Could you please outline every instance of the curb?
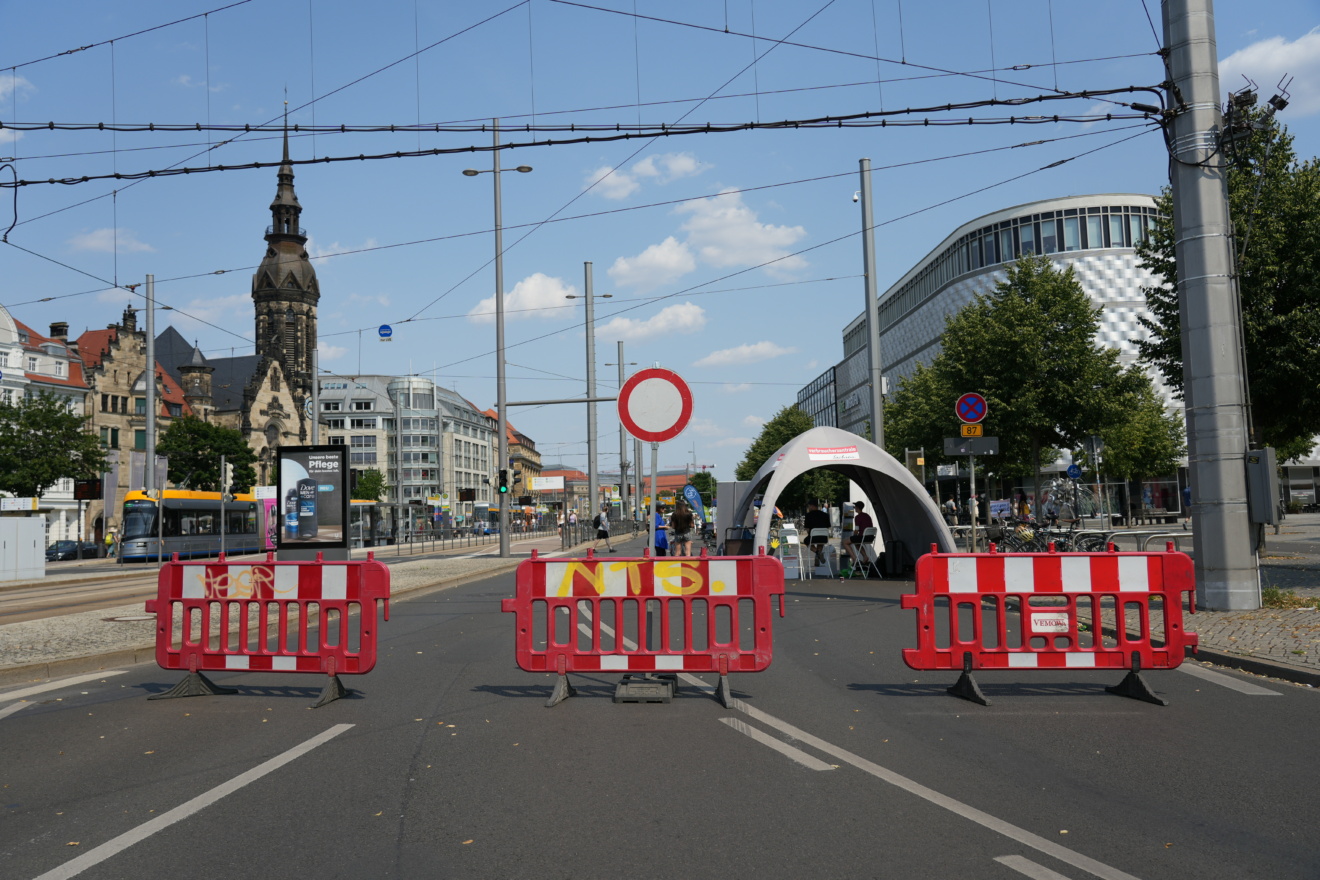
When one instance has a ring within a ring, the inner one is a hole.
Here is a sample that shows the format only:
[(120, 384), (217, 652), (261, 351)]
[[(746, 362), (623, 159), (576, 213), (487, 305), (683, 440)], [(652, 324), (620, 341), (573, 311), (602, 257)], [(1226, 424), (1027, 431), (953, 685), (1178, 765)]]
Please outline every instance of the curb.
[(1225, 653), (1201, 646), (1198, 652), (1185, 658), (1184, 662), (1208, 661), (1214, 664), (1254, 674), (1282, 680), (1296, 684), (1320, 688), (1320, 672), (1291, 665), (1248, 656)]

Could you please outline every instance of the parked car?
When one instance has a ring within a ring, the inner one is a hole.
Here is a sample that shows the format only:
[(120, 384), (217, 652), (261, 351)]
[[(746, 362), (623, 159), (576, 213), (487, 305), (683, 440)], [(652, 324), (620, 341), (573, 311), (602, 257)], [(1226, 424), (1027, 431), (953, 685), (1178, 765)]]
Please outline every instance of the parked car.
[[(72, 540), (57, 540), (46, 549), (46, 561), (66, 561), (80, 558), (79, 549), (80, 543)], [(81, 558), (96, 558), (100, 555), (98, 545), (93, 542), (81, 542), (82, 553)]]

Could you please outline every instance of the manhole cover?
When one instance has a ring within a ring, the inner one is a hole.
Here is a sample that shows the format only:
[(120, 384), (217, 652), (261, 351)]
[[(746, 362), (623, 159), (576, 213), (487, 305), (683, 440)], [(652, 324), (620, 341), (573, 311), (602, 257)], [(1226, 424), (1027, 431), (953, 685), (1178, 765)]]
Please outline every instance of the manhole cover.
[(155, 620), (155, 615), (143, 614), (138, 615), (126, 615), (102, 619), (107, 622), (131, 622), (151, 620)]

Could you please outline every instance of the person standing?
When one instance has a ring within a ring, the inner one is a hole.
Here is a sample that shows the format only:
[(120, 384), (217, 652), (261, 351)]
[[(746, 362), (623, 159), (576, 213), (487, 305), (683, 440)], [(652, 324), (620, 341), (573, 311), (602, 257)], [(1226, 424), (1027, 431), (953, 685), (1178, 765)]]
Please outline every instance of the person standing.
[(605, 541), (608, 552), (616, 552), (610, 543), (609, 522), (609, 504), (602, 504), (600, 512), (593, 518), (593, 524), (596, 529), (596, 541), (593, 545), (593, 551), (598, 547), (601, 540)]
[(946, 522), (949, 526), (953, 526), (957, 524), (957, 505), (953, 496), (949, 495), (943, 505)]
[(680, 500), (676, 505), (675, 512), (671, 515), (670, 524), (672, 533), (673, 556), (691, 556), (691, 532), (694, 526), (693, 514), (688, 508), (685, 502)]
[(105, 540), (106, 550), (108, 559), (116, 557), (116, 533), (114, 529), (107, 530)]
[(670, 526), (665, 521), (663, 514), (658, 507), (655, 516), (655, 544), (654, 542), (655, 555), (658, 557), (667, 555), (669, 546), (667, 533)]

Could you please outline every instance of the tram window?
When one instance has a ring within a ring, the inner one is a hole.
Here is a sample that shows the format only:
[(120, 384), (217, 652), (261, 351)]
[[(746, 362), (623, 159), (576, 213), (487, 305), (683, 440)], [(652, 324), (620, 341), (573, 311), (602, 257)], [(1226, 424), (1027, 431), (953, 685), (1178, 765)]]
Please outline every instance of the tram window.
[(226, 532), (230, 534), (246, 534), (255, 532), (255, 516), (245, 511), (226, 511)]

